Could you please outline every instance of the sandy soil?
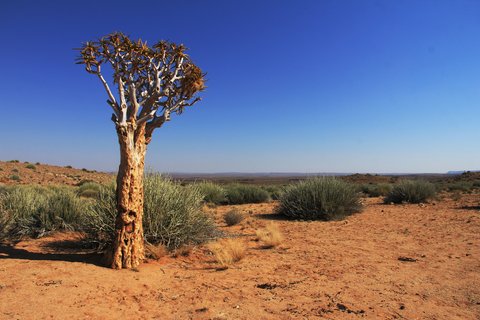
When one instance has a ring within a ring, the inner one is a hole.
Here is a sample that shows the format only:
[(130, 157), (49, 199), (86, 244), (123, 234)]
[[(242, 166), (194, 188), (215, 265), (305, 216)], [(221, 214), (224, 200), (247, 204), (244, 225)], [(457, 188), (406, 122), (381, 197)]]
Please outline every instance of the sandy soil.
[[(480, 319), (480, 213), (479, 209), (480, 195), (467, 195), (460, 201), (446, 200), (424, 205), (382, 205), (380, 199), (369, 199), (364, 211), (343, 221), (333, 222), (317, 222), (285, 221), (273, 214), (274, 204), (266, 204), (235, 206), (249, 215), (239, 226), (221, 228), (242, 238), (249, 247), (245, 258), (227, 270), (218, 271), (213, 258), (204, 247), (194, 248), (188, 257), (167, 257), (144, 264), (136, 271), (115, 271), (100, 266), (98, 257), (69, 247), (76, 239), (76, 234), (58, 234), (44, 239), (24, 241), (13, 247), (0, 246), (0, 319), (117, 319), (121, 317), (131, 319), (409, 319)], [(273, 249), (261, 249), (254, 236), (255, 230), (273, 220), (279, 225), (285, 237), (283, 244)], [(209, 210), (221, 221), (220, 216), (233, 207), (220, 207)]]

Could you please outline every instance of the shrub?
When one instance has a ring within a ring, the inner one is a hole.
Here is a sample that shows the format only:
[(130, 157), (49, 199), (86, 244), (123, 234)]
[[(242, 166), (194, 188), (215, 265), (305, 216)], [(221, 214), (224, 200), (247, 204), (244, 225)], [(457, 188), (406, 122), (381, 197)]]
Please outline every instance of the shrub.
[(211, 182), (205, 181), (197, 183), (195, 183), (194, 186), (196, 188), (200, 191), (203, 196), (203, 200), (208, 203), (219, 204), (225, 203), (226, 201), (226, 194), (224, 189), (220, 186)]
[(260, 241), (262, 244), (262, 248), (269, 249), (267, 248), (272, 248), (279, 245), (283, 240), (283, 236), (277, 225), (271, 222), (264, 228), (256, 231), (257, 241)]
[(101, 185), (97, 183), (93, 182), (85, 182), (87, 183), (82, 183), (79, 187), (77, 191), (77, 193), (80, 197), (91, 198), (95, 198), (97, 197), (99, 192), (100, 192)]
[[(185, 188), (169, 179), (156, 174), (145, 174), (144, 188), (145, 192), (143, 221), (144, 235), (147, 242), (154, 245), (162, 244), (172, 250), (186, 244), (192, 244), (201, 243), (214, 237), (215, 229), (213, 221), (201, 211), (203, 195), (197, 187)], [(97, 199), (91, 207), (87, 229), (91, 241), (96, 243), (99, 249), (103, 249), (112, 242), (116, 212), (115, 186), (101, 186)]]
[[(66, 167), (65, 165), (65, 168), (72, 169), (72, 166), (71, 165), (67, 165)], [(82, 170), (83, 170), (83, 169), (82, 168)], [(86, 170), (86, 169), (85, 168), (85, 170)]]
[(435, 186), (431, 183), (421, 180), (404, 180), (394, 185), (392, 191), (384, 198), (385, 203), (400, 203), (404, 202), (411, 203), (419, 203), (424, 202), (436, 195), (436, 190)]
[(16, 181), (20, 181), (21, 180), (20, 176), (16, 175), (12, 175), (11, 174), (10, 179)]
[(473, 182), (461, 181), (453, 183), (449, 184), (448, 185), (448, 190), (451, 191), (456, 191), (467, 192), (471, 191), (474, 187), (474, 186)]
[(33, 170), (36, 170), (36, 166), (32, 164), (27, 164), (25, 167), (25, 168)]
[(272, 200), (279, 200), (284, 191), (284, 188), (280, 186), (276, 185), (269, 185), (265, 186), (262, 186), (262, 190), (263, 189), (268, 192), (269, 195)]
[(7, 161), (10, 163), (19, 163), (19, 160), (9, 160), (11, 161)]
[(17, 186), (8, 188), (0, 194), (0, 207), (4, 216), (5, 224), (2, 229), (2, 236), (15, 240), (25, 236), (40, 237), (50, 232), (58, 230), (69, 230), (80, 229), (83, 224), (84, 218), (84, 214), (87, 210), (88, 204), (79, 199), (70, 189), (64, 188), (48, 188), (36, 186)]
[(258, 203), (267, 202), (271, 200), (268, 192), (257, 186), (252, 185), (236, 184), (230, 184), (226, 186), (226, 196), (228, 204), (235, 204)]
[(41, 163), (40, 162), (36, 162), (35, 165), (41, 165)]
[(224, 220), (227, 225), (228, 226), (232, 226), (237, 224), (244, 220), (245, 217), (243, 213), (239, 212), (239, 211), (234, 209), (227, 212), (224, 216)]
[(375, 197), (386, 196), (392, 189), (393, 188), (391, 184), (385, 183), (381, 183), (377, 184), (364, 184), (360, 186), (359, 190), (366, 195), (370, 197)]
[(15, 168), (11, 170), (12, 172), (17, 173), (20, 171), (16, 168)]
[(298, 219), (325, 220), (340, 219), (361, 210), (359, 195), (354, 186), (348, 183), (332, 177), (316, 177), (299, 182), (287, 188), (285, 192), (280, 199), (278, 212), (288, 217)]
[(246, 247), (243, 241), (236, 239), (226, 239), (209, 244), (208, 248), (214, 256), (217, 263), (219, 263), (222, 268), (228, 268), (232, 264), (241, 260), (245, 256), (246, 252)]

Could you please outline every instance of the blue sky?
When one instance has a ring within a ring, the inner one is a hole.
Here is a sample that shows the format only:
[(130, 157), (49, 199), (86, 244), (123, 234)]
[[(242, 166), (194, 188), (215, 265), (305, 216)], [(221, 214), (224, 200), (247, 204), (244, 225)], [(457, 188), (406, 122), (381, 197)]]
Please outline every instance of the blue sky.
[(0, 6), (0, 71), (0, 160), (15, 159), (112, 171), (118, 167), (119, 154), (116, 136), (105, 94), (99, 81), (74, 62), (77, 53), (73, 49), (85, 41), (94, 40), (115, 30), (152, 42), (162, 39), (184, 43), (194, 61), (208, 73), (208, 87), (201, 102), (156, 131), (147, 153), (147, 166), (163, 172), (443, 172), (449, 170), (480, 169), (480, 40), (480, 1), (280, 1), (143, 1), (138, 3), (117, 1), (1, 1)]

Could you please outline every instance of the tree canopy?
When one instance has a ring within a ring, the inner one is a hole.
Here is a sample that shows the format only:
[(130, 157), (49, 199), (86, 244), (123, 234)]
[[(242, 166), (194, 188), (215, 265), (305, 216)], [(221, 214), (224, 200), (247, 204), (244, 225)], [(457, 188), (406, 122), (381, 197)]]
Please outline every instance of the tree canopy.
[[(125, 126), (129, 124), (135, 127), (145, 124), (145, 132), (147, 144), (150, 140), (153, 130), (161, 126), (165, 121), (169, 121), (171, 112), (183, 113), (185, 107), (191, 106), (201, 99), (197, 94), (205, 88), (205, 75), (199, 67), (194, 64), (185, 52), (187, 47), (166, 41), (160, 41), (151, 46), (140, 39), (135, 42), (123, 33), (117, 32), (108, 35), (96, 41), (84, 43), (79, 49), (80, 55), (77, 60), (77, 64), (84, 64), (86, 71), (99, 77), (108, 95), (107, 103), (111, 106), (113, 112), (112, 119), (117, 126)], [(102, 72), (103, 65), (111, 66), (113, 73), (113, 82), (118, 88), (117, 95), (112, 91)]]

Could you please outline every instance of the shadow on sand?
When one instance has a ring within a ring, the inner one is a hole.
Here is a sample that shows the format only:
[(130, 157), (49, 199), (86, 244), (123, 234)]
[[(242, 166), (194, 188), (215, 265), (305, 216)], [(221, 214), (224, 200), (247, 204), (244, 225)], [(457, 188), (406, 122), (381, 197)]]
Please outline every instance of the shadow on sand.
[(79, 243), (75, 241), (56, 241), (48, 244), (48, 247), (60, 250), (60, 252), (47, 253), (33, 252), (23, 249), (15, 247), (15, 245), (5, 244), (0, 244), (0, 260), (5, 259), (16, 259), (38, 261), (54, 261), (77, 262), (91, 264), (98, 266), (104, 267), (103, 258), (101, 254), (89, 252), (81, 252), (82, 249), (79, 249), (80, 252), (61, 252), (61, 249), (67, 249), (78, 248)]

